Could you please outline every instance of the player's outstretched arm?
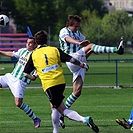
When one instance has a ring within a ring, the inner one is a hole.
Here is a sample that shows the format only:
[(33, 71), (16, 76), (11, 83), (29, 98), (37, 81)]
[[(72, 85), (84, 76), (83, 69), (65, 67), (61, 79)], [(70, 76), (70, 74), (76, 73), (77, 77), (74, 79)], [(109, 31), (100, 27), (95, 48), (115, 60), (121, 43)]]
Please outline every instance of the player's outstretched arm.
[(82, 68), (86, 69), (87, 72), (89, 68), (88, 64), (84, 63), (86, 62), (81, 62), (78, 60), (72, 57), (70, 60), (70, 62), (81, 67)]
[(86, 69), (86, 72), (89, 68), (89, 66), (84, 62), (82, 62), (65, 53), (60, 49), (58, 48), (60, 55), (61, 62), (70, 62), (81, 67)]
[(80, 44), (83, 48), (84, 47), (90, 44), (90, 41), (88, 40), (82, 40), (84, 41), (80, 42)]
[(36, 80), (37, 77), (34, 75), (29, 74), (25, 73), (24, 72), (24, 76), (30, 79), (30, 80), (34, 80), (32, 81)]
[(14, 57), (13, 52), (9, 51), (0, 51), (0, 54), (11, 57)]

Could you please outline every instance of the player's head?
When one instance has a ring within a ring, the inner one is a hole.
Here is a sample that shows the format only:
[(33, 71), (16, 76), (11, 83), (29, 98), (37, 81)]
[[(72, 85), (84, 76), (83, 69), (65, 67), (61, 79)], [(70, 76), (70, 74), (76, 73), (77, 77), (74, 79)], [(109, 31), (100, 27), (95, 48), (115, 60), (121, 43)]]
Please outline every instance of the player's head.
[(29, 37), (27, 40), (26, 47), (28, 51), (30, 51), (34, 50), (37, 46), (37, 44), (35, 42), (35, 38), (33, 37)]
[(38, 45), (40, 45), (47, 44), (48, 36), (46, 31), (42, 30), (40, 31), (38, 31), (35, 35), (35, 40)]
[(81, 18), (77, 15), (69, 15), (66, 23), (66, 27), (67, 27), (71, 30), (75, 32), (79, 29), (81, 21)]

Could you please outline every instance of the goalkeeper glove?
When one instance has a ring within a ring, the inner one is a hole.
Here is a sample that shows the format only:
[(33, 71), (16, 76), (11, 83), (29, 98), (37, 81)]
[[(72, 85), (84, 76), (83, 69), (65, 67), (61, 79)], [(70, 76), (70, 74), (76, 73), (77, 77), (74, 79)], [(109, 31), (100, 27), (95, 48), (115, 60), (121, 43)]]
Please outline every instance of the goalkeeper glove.
[(86, 63), (82, 62), (80, 63), (80, 67), (87, 69), (85, 70), (88, 71), (89, 67)]
[(36, 71), (34, 71), (34, 73), (32, 75), (34, 79), (32, 80), (36, 80), (36, 79), (38, 75)]

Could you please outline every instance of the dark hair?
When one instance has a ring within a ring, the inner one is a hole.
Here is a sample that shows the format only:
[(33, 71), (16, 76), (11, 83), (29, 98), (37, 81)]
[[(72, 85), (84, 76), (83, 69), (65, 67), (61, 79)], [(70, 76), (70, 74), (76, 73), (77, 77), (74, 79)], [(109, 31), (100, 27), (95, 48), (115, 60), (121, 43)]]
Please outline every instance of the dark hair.
[(43, 30), (39, 31), (35, 34), (35, 40), (38, 45), (41, 45), (46, 44), (48, 39), (47, 32)]
[(71, 26), (76, 22), (81, 22), (81, 17), (80, 17), (77, 15), (69, 15), (66, 23), (66, 27)]
[(34, 39), (35, 41), (35, 37), (31, 36), (27, 39)]

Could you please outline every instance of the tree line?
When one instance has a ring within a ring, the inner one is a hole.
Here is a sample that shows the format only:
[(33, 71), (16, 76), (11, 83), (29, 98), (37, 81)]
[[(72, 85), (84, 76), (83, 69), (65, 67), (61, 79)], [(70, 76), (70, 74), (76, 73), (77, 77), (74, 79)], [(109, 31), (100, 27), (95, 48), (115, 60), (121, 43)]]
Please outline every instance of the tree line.
[(28, 26), (29, 26), (33, 34), (42, 29), (46, 30), (47, 32), (50, 31), (50, 40), (54, 41), (58, 41), (58, 37), (59, 31), (61, 28), (65, 26), (67, 18), (68, 15), (73, 14), (79, 15), (82, 19), (82, 22), (80, 30), (91, 42), (100, 44), (101, 45), (112, 45), (110, 46), (116, 45), (117, 40), (118, 41), (121, 36), (124, 36), (126, 40), (131, 40), (133, 34), (132, 30), (133, 26), (133, 18), (128, 16), (128, 13), (125, 11), (113, 11), (109, 12), (105, 6), (102, 0), (69, 0), (7, 0), (2, 0), (1, 2), (1, 6), (0, 11), (8, 15), (10, 14), (13, 19), (15, 20), (15, 25), (16, 23), (17, 27), (22, 27), (18, 31), (22, 32), (24, 30), (23, 27)]

